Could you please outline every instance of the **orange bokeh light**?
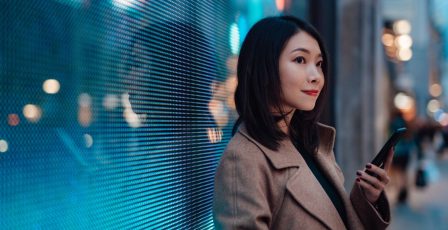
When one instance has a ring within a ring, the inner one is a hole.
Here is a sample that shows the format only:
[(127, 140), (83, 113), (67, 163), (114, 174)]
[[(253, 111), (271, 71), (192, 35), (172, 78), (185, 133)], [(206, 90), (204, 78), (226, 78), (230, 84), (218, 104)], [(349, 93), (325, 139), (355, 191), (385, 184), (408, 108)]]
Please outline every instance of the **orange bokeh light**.
[(276, 0), (276, 6), (279, 11), (283, 11), (285, 7), (285, 0)]
[(18, 115), (16, 114), (9, 114), (8, 117), (8, 124), (11, 126), (16, 126), (20, 123), (20, 119)]

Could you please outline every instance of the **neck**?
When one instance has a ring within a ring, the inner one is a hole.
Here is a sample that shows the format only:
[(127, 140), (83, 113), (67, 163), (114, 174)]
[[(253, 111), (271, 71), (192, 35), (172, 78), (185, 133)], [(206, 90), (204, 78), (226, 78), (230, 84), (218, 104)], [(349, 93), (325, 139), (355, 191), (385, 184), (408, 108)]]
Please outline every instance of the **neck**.
[(295, 111), (295, 110), (290, 112), (286, 115), (285, 119), (281, 119), (278, 123), (279, 128), (286, 134), (289, 134), (289, 125), (293, 115)]

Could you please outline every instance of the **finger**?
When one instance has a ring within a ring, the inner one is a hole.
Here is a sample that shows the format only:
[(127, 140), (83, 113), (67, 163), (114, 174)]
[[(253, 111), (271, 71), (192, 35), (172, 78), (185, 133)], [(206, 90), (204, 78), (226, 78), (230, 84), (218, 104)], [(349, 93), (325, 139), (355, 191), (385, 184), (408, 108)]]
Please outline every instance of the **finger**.
[(360, 178), (368, 183), (377, 189), (382, 191), (383, 190), (385, 185), (375, 176), (370, 175), (363, 171), (359, 170), (358, 170), (356, 174), (357, 174), (358, 178)]
[(376, 175), (380, 181), (386, 183), (384, 184), (388, 184), (390, 180), (390, 179), (385, 170), (377, 166), (370, 163), (369, 162), (366, 166), (366, 171), (372, 173)]
[(389, 171), (392, 164), (394, 152), (394, 148), (391, 148), (389, 151), (387, 158), (384, 164), (385, 166), (384, 168), (387, 173)]
[(356, 182), (363, 190), (367, 197), (370, 202), (375, 202), (378, 198), (381, 191), (378, 190), (370, 184), (363, 180), (357, 177)]
[(361, 178), (358, 177), (356, 180), (356, 184), (357, 182), (365, 191), (370, 193), (373, 194), (379, 189), (376, 188), (372, 185)]

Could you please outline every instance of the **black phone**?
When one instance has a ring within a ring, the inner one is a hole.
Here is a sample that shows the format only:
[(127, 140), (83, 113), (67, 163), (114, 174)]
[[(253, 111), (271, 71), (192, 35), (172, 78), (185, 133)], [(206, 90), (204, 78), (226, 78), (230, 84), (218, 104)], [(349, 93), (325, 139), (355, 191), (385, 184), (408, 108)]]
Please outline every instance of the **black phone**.
[(393, 148), (398, 142), (406, 131), (407, 129), (403, 127), (404, 128), (399, 128), (395, 130), (391, 136), (384, 145), (379, 152), (371, 162), (373, 164), (382, 168), (384, 168), (384, 163), (391, 148)]

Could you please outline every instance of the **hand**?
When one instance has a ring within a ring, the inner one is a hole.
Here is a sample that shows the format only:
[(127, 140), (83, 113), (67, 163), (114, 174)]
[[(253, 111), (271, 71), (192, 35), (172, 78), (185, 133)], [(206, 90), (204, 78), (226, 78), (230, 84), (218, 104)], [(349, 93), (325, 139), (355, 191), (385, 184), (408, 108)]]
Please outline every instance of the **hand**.
[(370, 163), (367, 164), (365, 170), (372, 173), (377, 176), (372, 176), (368, 174), (364, 171), (358, 170), (357, 173), (356, 183), (362, 188), (365, 195), (368, 201), (373, 204), (377, 201), (380, 195), (383, 191), (385, 187), (390, 181), (390, 179), (387, 173), (391, 167), (394, 150), (392, 148), (388, 154), (387, 158), (384, 164), (384, 169)]

